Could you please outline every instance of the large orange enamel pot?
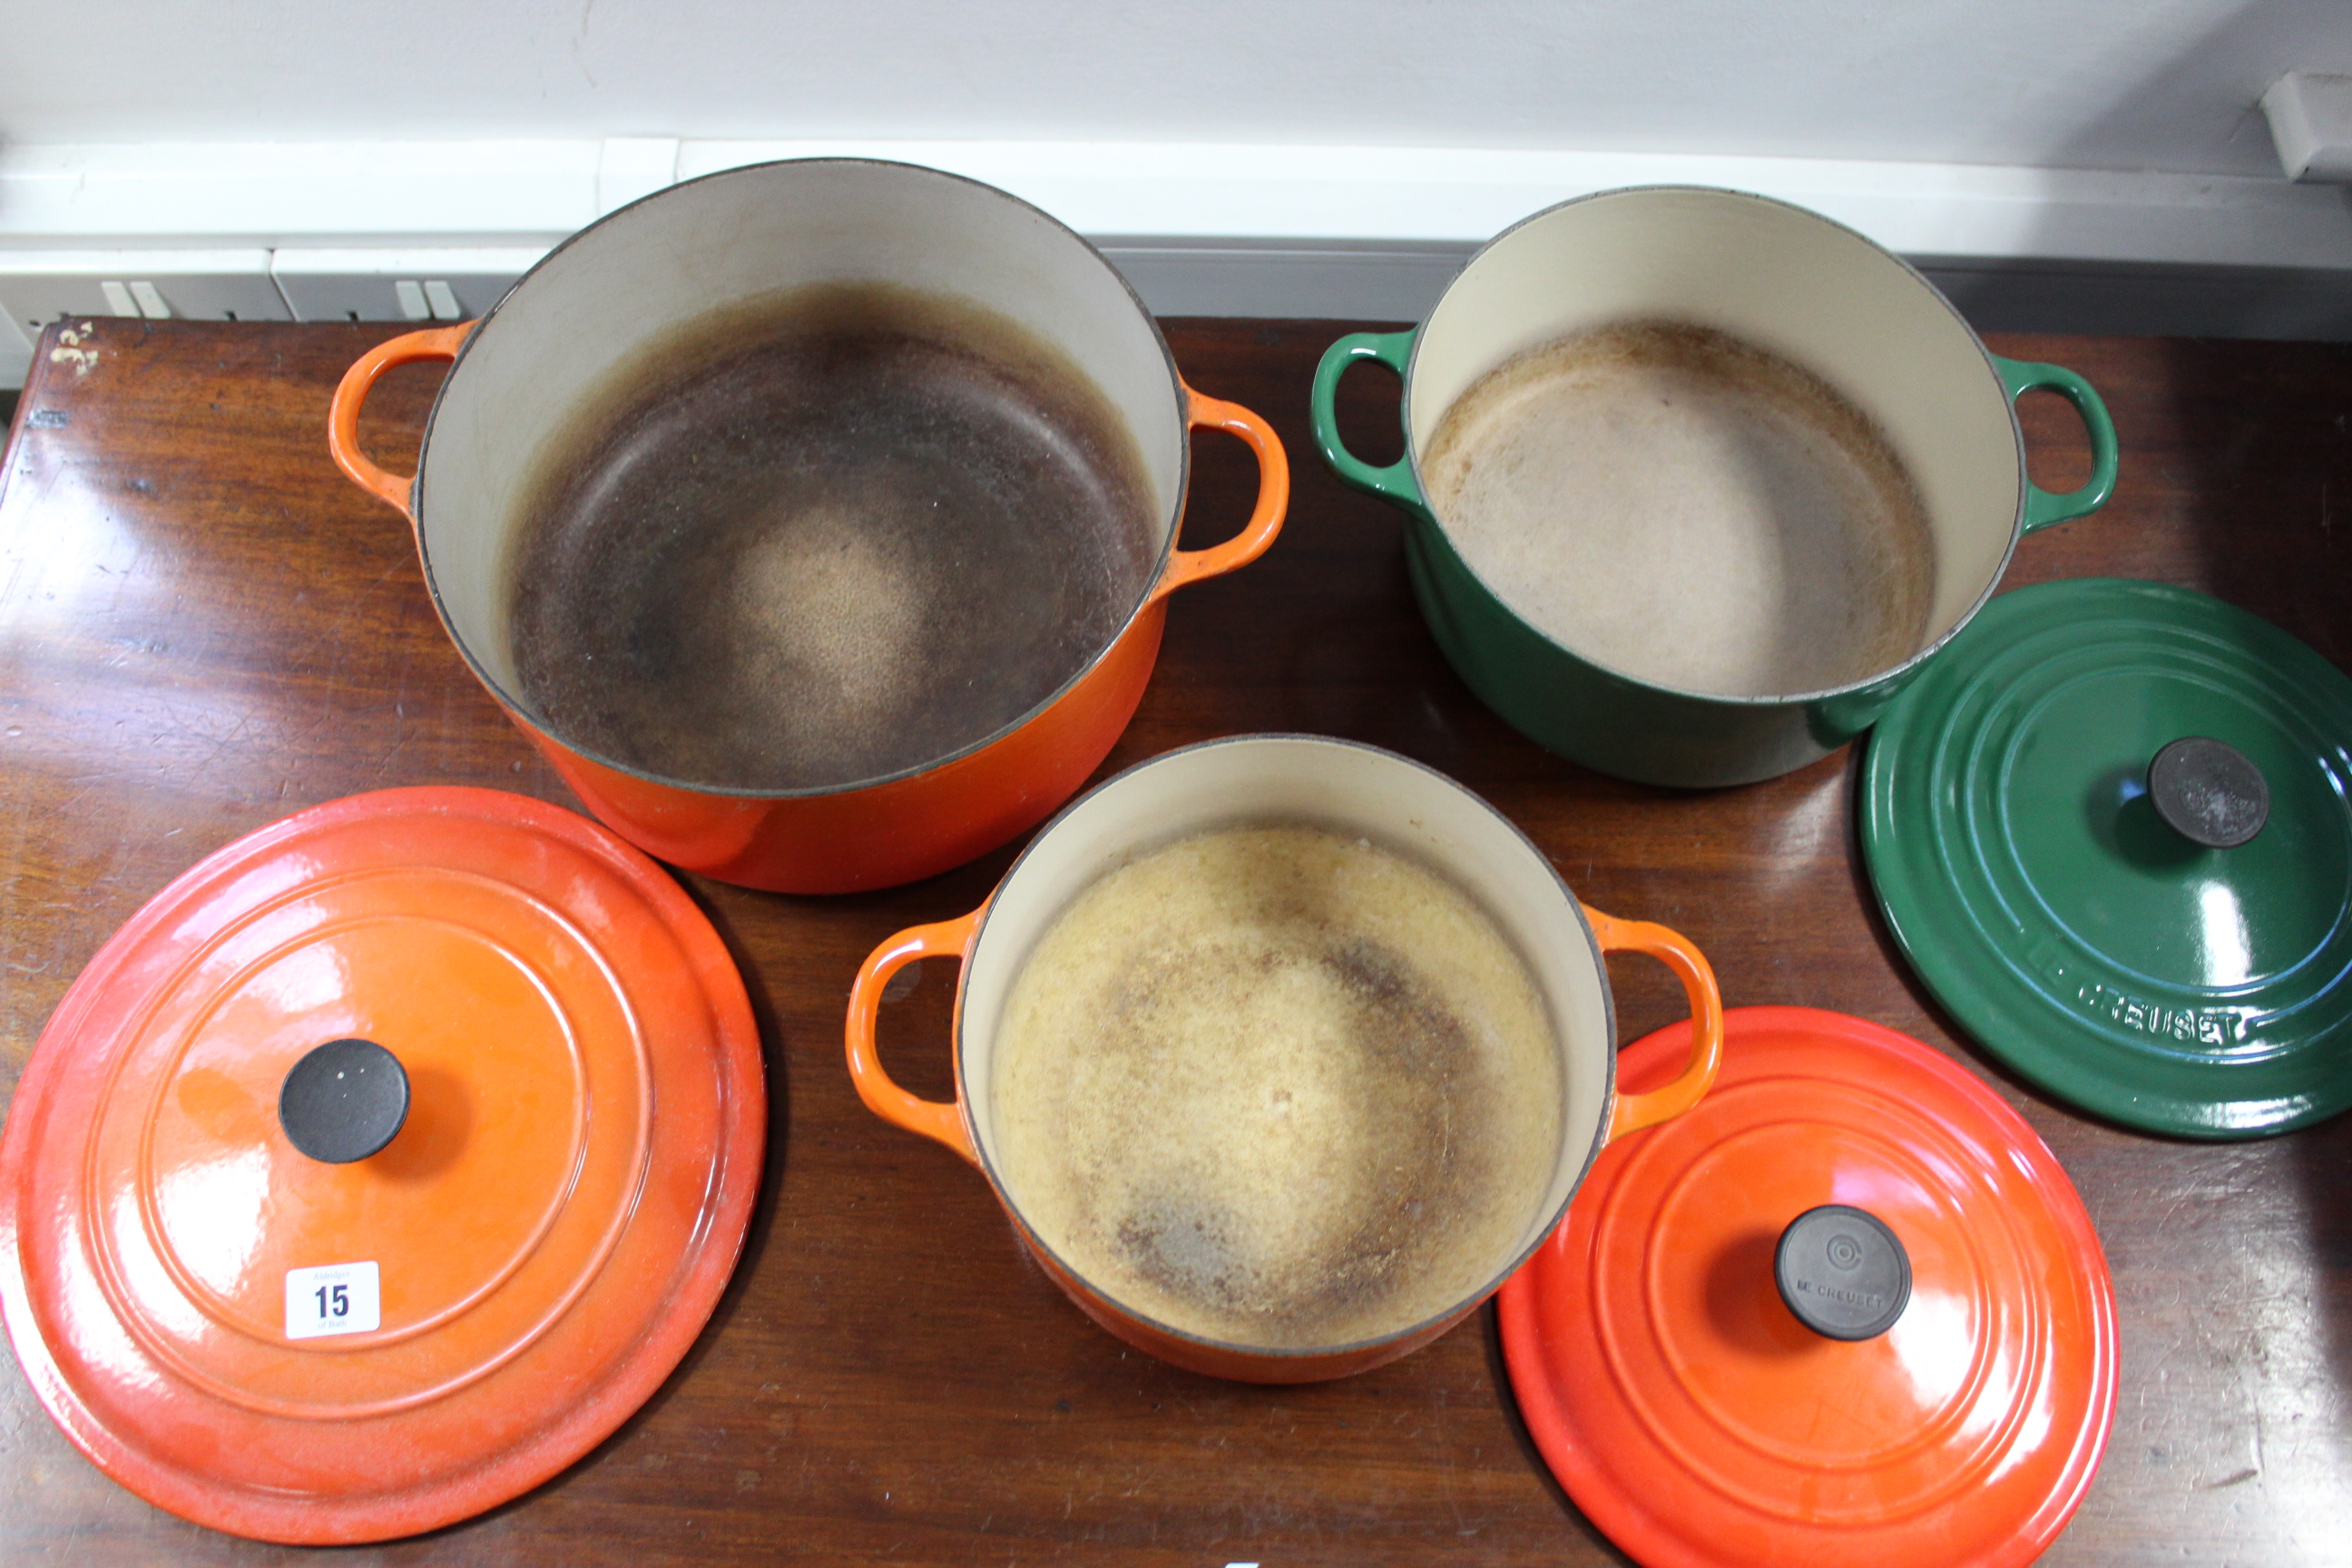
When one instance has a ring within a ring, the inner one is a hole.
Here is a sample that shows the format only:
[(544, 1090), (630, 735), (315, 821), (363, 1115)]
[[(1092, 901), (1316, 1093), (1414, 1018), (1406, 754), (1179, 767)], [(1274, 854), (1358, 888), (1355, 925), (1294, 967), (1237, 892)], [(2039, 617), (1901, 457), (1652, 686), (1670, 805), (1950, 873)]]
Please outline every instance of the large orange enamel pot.
[[(1252, 735), (1206, 742), (1139, 763), (1076, 801), (1029, 845), (984, 906), (961, 918), (895, 934), (867, 957), (851, 991), (845, 1031), (849, 1070), (865, 1104), (888, 1122), (943, 1143), (986, 1176), (1037, 1263), (1089, 1318), (1127, 1342), (1190, 1371), (1245, 1381), (1284, 1384), (1328, 1379), (1378, 1367), (1434, 1340), (1476, 1309), (1553, 1231), (1597, 1155), (1615, 1139), (1685, 1114), (1708, 1091), (1720, 1057), (1723, 1011), (1712, 970), (1693, 944), (1664, 926), (1611, 918), (1580, 903), (1542, 853), (1491, 805), (1437, 772), (1377, 748), (1310, 735)], [(1057, 917), (1104, 875), (1160, 846), (1229, 826), (1298, 822), (1368, 841), (1441, 874), (1486, 913), (1524, 963), (1545, 1016), (1558, 1069), (1559, 1138), (1526, 1189), (1493, 1200), (1521, 1205), (1526, 1221), (1498, 1246), (1484, 1272), (1435, 1311), (1351, 1342), (1269, 1345), (1204, 1337), (1121, 1300), (1059, 1253), (1033, 1221), (1018, 1176), (1008, 1177), (995, 1070), (1014, 982)], [(953, 1026), (954, 1102), (924, 1101), (887, 1077), (875, 1046), (883, 986), (906, 963), (936, 956), (961, 963)], [(1603, 953), (1637, 951), (1664, 962), (1684, 985), (1693, 1013), (1691, 1050), (1672, 1080), (1645, 1093), (1622, 1093), (1615, 1080), (1615, 1024)]]
[[(1083, 238), (1028, 204), (982, 184), (913, 165), (837, 158), (767, 163), (688, 181), (608, 216), (555, 248), (479, 321), (398, 336), (363, 355), (342, 378), (330, 415), (330, 448), (347, 476), (410, 517), (436, 610), (473, 671), (601, 821), (662, 860), (730, 882), (796, 893), (851, 891), (911, 881), (962, 863), (1035, 826), (1075, 792), (1108, 751), (1134, 711), (1157, 655), (1168, 595), (1178, 587), (1245, 565), (1272, 543), (1287, 505), (1287, 462), (1272, 429), (1251, 411), (1197, 394), (1183, 383), (1153, 319), (1118, 272)], [(522, 693), (511, 629), (510, 580), (532, 465), (632, 357), (711, 314), (804, 285), (845, 281), (891, 285), (971, 301), (1040, 337), (1087, 376), (1135, 437), (1157, 531), (1158, 565), (1115, 634), (1058, 689), (1024, 714), (954, 752), (891, 774), (811, 790), (731, 789), (633, 765), (558, 731)], [(1210, 550), (1177, 550), (1189, 473), (1189, 431), (1205, 426), (1246, 440), (1261, 466), (1258, 501), (1240, 533)], [(376, 378), (401, 363), (453, 361), (430, 416), (415, 479), (387, 473), (361, 453), (359, 410)]]

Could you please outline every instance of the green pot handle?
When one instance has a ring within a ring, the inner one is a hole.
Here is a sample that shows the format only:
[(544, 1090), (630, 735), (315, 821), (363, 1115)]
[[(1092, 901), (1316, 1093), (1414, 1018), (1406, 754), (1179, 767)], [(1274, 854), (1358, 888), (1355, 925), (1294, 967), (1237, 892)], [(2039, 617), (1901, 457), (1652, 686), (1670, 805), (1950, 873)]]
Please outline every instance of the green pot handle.
[(1990, 357), (2012, 405), (2026, 392), (2042, 390), (2055, 391), (2073, 405), (2085, 426), (2092, 449), (2093, 466), (2091, 479), (2080, 489), (2065, 494), (2052, 494), (2029, 481), (2021, 532), (2026, 535), (2048, 526), (2085, 516), (2102, 507), (2113, 495), (2117, 471), (2117, 444), (2114, 425), (2103, 402), (2086, 380), (2075, 373), (2057, 365), (2009, 360), (1996, 354)]
[(1393, 333), (1356, 332), (1342, 337), (1327, 349), (1317, 368), (1310, 396), (1311, 426), (1318, 449), (1328, 466), (1343, 482), (1419, 512), (1426, 508), (1412, 472), (1409, 455), (1386, 468), (1373, 468), (1347, 450), (1338, 433), (1335, 413), (1336, 390), (1342, 374), (1359, 360), (1373, 359), (1403, 374), (1417, 328)]

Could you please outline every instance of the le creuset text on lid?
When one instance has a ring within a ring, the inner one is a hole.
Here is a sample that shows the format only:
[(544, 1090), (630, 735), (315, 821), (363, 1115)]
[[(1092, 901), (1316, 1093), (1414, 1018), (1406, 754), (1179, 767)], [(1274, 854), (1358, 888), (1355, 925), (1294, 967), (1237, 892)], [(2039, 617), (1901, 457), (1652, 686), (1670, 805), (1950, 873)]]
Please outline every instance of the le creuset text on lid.
[(2352, 679), (2290, 634), (2219, 599), (2165, 584), (2121, 579), (2084, 579), (2030, 586), (1999, 596), (1892, 708), (1869, 743), (1860, 779), (1861, 838), (1874, 889), (1897, 942), (1931, 990), (1982, 1046), (2027, 1078), (2088, 1111), (2149, 1132), (2232, 1139), (2293, 1131), (2352, 1106)]

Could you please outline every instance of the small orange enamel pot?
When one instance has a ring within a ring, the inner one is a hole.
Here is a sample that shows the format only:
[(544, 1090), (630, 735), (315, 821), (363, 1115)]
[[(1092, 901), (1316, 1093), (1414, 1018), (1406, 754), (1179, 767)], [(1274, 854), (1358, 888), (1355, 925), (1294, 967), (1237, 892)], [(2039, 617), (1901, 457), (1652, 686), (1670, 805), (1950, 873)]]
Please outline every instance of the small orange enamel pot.
[[(984, 184), (911, 164), (823, 158), (749, 166), (680, 184), (612, 214), (556, 247), (480, 321), (394, 337), (356, 361), (338, 386), (330, 415), (329, 448), (348, 477), (410, 518), (436, 611), (476, 675), (602, 822), (660, 859), (728, 882), (800, 894), (850, 891), (913, 881), (963, 863), (1032, 827), (1070, 796), (1106, 755), (1133, 713), (1156, 658), (1170, 593), (1254, 561), (1278, 533), (1289, 495), (1285, 451), (1263, 418), (1186, 386), (1149, 310), (1099, 251), (1035, 207)], [(1019, 324), (1062, 353), (1126, 420), (1142, 461), (1158, 538), (1159, 565), (1117, 632), (1071, 679), (1031, 710), (958, 751), (893, 774), (813, 790), (731, 789), (635, 767), (559, 732), (521, 692), (511, 631), (510, 576), (534, 461), (609, 384), (613, 370), (689, 322), (801, 285), (846, 280), (889, 284), (965, 299)], [(1250, 518), (1231, 540), (1203, 551), (1177, 550), (1189, 475), (1190, 430), (1218, 428), (1245, 440), (1259, 460), (1260, 489)], [(449, 360), (413, 479), (383, 471), (359, 450), (358, 416), (371, 386), (391, 367), (418, 360)]]
[[(1215, 741), (1169, 753), (1124, 772), (1072, 804), (1028, 846), (985, 905), (961, 919), (899, 931), (867, 956), (851, 990), (845, 1033), (849, 1071), (866, 1105), (887, 1121), (945, 1144), (983, 1173), (1038, 1263), (1088, 1317), (1128, 1343), (1196, 1373), (1256, 1383), (1302, 1383), (1347, 1375), (1389, 1363), (1433, 1340), (1477, 1308), (1554, 1230), (1595, 1158), (1613, 1139), (1678, 1116), (1700, 1102), (1715, 1077), (1722, 1046), (1722, 1006), (1711, 968), (1691, 942), (1662, 926), (1607, 917), (1579, 903), (1542, 853), (1490, 805), (1433, 770), (1380, 749), (1318, 736), (1255, 735)], [(1526, 963), (1548, 1016), (1560, 1070), (1562, 1134), (1543, 1190), (1526, 1194), (1529, 1222), (1477, 1287), (1428, 1318), (1373, 1340), (1279, 1350), (1202, 1338), (1129, 1307), (1082, 1276), (1034, 1227), (1002, 1162), (992, 1098), (999, 1029), (1015, 980), (1042, 937), (1083, 889), (1140, 852), (1220, 826), (1295, 821), (1370, 841), (1442, 873), (1486, 911)], [(922, 1100), (895, 1084), (877, 1059), (875, 1025), (885, 984), (907, 963), (940, 956), (961, 963), (951, 1038), (957, 1094), (953, 1103)], [(1619, 1093), (1615, 1080), (1615, 1024), (1603, 953), (1640, 951), (1664, 961), (1683, 983), (1693, 1014), (1692, 1050), (1673, 1080), (1645, 1094)]]

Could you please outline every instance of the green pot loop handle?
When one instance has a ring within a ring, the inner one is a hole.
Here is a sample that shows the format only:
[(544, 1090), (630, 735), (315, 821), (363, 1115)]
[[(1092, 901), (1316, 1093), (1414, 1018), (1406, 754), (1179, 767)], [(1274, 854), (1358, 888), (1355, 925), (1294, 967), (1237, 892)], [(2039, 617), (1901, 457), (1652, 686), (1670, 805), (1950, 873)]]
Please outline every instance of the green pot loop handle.
[(2053, 494), (2026, 480), (2027, 497), (2020, 532), (2028, 534), (2044, 527), (2085, 516), (2102, 507), (2112, 496), (2116, 480), (2118, 458), (2115, 427), (2105, 405), (2089, 383), (2074, 372), (2053, 364), (2013, 361), (1990, 355), (2012, 405), (2025, 393), (2042, 389), (2056, 392), (2073, 405), (2085, 426), (2092, 450), (2092, 477), (2081, 489), (2063, 494)]
[(1310, 396), (1311, 426), (1318, 449), (1328, 466), (1343, 482), (1417, 511), (1426, 507), (1412, 472), (1409, 456), (1381, 468), (1362, 462), (1344, 447), (1337, 428), (1334, 400), (1340, 377), (1356, 361), (1374, 359), (1403, 375), (1417, 328), (1393, 333), (1356, 332), (1342, 337), (1327, 349), (1317, 368)]

